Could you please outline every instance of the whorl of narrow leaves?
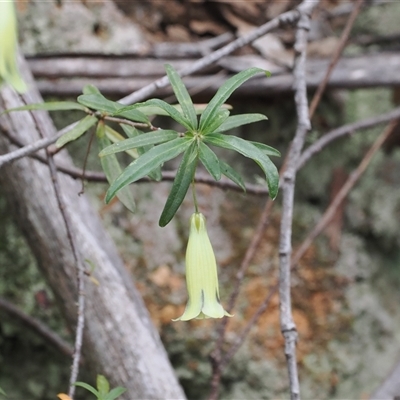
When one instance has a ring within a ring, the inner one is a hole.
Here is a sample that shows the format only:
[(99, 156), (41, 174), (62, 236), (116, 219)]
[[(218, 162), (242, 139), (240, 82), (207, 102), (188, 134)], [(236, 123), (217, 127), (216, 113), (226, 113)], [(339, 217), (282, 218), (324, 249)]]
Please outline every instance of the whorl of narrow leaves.
[[(97, 88), (91, 85), (84, 86), (82, 95), (78, 97), (77, 102), (56, 102), (30, 105), (6, 111), (35, 110), (77, 110), (87, 113), (86, 117), (75, 123), (73, 127), (56, 141), (56, 146), (61, 147), (79, 138), (97, 124), (96, 135), (99, 149), (101, 163), (110, 185), (105, 198), (107, 203), (116, 195), (129, 210), (134, 211), (135, 203), (128, 185), (146, 176), (156, 180), (162, 180), (161, 168), (165, 162), (183, 154), (172, 188), (160, 218), (159, 224), (164, 227), (171, 221), (184, 199), (195, 174), (197, 166), (201, 163), (214, 179), (218, 181), (223, 175), (245, 190), (244, 180), (237, 171), (217, 156), (210, 146), (219, 147), (235, 151), (255, 161), (265, 174), (270, 198), (275, 199), (279, 185), (279, 177), (277, 169), (271, 161), (269, 156), (280, 156), (279, 151), (265, 144), (246, 140), (223, 132), (251, 123), (266, 120), (266, 116), (254, 113), (231, 116), (226, 101), (237, 88), (249, 79), (260, 73), (269, 76), (268, 72), (258, 68), (251, 68), (241, 72), (226, 81), (207, 105), (194, 105), (188, 92), (179, 75), (170, 65), (165, 65), (166, 71), (179, 105), (171, 105), (160, 99), (152, 99), (129, 106), (125, 106), (104, 97)], [(173, 130), (155, 129), (148, 118), (152, 115), (160, 115), (169, 116), (183, 128), (181, 132)], [(134, 160), (125, 168), (121, 168), (117, 153), (123, 152)], [(118, 123), (127, 137), (106, 125), (107, 118), (111, 118)]]
[(267, 181), (270, 198), (276, 198), (279, 184), (279, 177), (277, 169), (268, 156), (280, 156), (279, 152), (275, 149), (262, 143), (247, 141), (238, 137), (221, 133), (232, 129), (250, 123), (267, 119), (263, 114), (247, 114), (231, 116), (228, 110), (223, 107), (225, 102), (237, 87), (255, 75), (266, 71), (256, 68), (252, 68), (235, 75), (224, 83), (210, 102), (205, 108), (198, 121), (196, 109), (185, 86), (177, 73), (171, 66), (167, 65), (166, 70), (180, 108), (171, 105), (159, 99), (151, 99), (145, 102), (126, 107), (121, 111), (147, 110), (153, 108), (160, 109), (182, 126), (186, 130), (183, 134), (173, 131), (157, 131), (126, 139), (103, 150), (99, 155), (102, 156), (150, 144), (155, 145), (152, 149), (144, 153), (123, 171), (110, 187), (106, 196), (106, 202), (110, 201), (116, 193), (127, 185), (150, 173), (168, 160), (184, 153), (168, 198), (159, 221), (160, 226), (166, 226), (174, 216), (185, 197), (193, 178), (199, 161), (215, 180), (219, 180), (223, 174), (245, 190), (245, 186), (242, 178), (233, 168), (218, 158), (209, 145), (236, 151), (244, 156), (252, 159), (260, 166), (264, 173)]

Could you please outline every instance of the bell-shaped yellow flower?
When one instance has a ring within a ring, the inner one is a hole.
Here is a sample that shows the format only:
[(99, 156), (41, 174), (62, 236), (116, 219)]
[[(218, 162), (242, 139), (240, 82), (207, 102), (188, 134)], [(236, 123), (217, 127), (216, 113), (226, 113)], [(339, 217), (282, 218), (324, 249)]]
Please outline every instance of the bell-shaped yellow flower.
[(200, 213), (195, 213), (191, 216), (190, 223), (190, 231), (188, 244), (186, 254), (186, 280), (189, 299), (185, 310), (182, 316), (176, 320), (186, 321), (195, 318), (199, 319), (208, 318), (221, 318), (224, 316), (231, 316), (223, 308), (220, 302), (217, 269), (215, 255), (206, 230), (206, 218)]
[(0, 1), (0, 84), (4, 81), (11, 85), (15, 90), (21, 93), (26, 90), (26, 85), (22, 78), (20, 77), (16, 62), (17, 48), (17, 21), (13, 0)]

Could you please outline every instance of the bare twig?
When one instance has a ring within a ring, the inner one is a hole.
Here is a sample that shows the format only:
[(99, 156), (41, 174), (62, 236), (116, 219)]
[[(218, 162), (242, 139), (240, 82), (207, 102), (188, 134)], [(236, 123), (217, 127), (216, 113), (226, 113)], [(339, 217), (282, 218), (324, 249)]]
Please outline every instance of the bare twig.
[[(313, 241), (325, 228), (341, 203), (348, 194), (365, 170), (376, 152), (392, 132), (398, 122), (392, 122), (382, 133), (377, 139), (365, 156), (356, 170), (352, 174), (323, 215), (318, 223), (306, 238), (296, 252), (292, 258), (291, 266), (291, 270), (297, 269), (299, 261)], [(278, 282), (269, 289), (269, 290), (264, 300), (248, 322), (236, 340), (226, 352), (221, 361), (222, 366), (226, 366), (243, 343), (251, 328), (258, 320), (268, 307), (273, 296), (277, 292), (279, 287)]]
[[(299, 19), (300, 15), (298, 9), (297, 9), (284, 13), (255, 29), (248, 34), (237, 39), (213, 53), (209, 54), (193, 63), (185, 69), (178, 71), (178, 73), (181, 77), (189, 75), (201, 70), (206, 67), (214, 63), (223, 57), (250, 43), (269, 32), (284, 25), (294, 23)], [(166, 86), (170, 83), (166, 75), (156, 81), (125, 97), (120, 100), (120, 104), (131, 104), (142, 100), (153, 94), (156, 90)]]
[(307, 161), (315, 154), (319, 152), (324, 148), (331, 142), (340, 138), (346, 135), (352, 134), (356, 131), (362, 129), (370, 128), (383, 123), (386, 123), (392, 120), (400, 118), (400, 107), (387, 113), (374, 117), (355, 122), (341, 127), (334, 130), (326, 134), (319, 139), (313, 144), (306, 149), (302, 154), (298, 162), (297, 169), (302, 168)]
[(136, 122), (121, 118), (110, 116), (104, 116), (103, 119), (109, 121), (127, 125), (138, 128), (145, 128), (155, 130), (159, 129), (158, 128), (148, 124)]
[(327, 70), (324, 78), (321, 82), (316, 91), (310, 105), (309, 110), (309, 118), (312, 118), (317, 107), (321, 99), (323, 93), (328, 83), (330, 77), (341, 56), (344, 49), (348, 40), (351, 30), (365, 0), (357, 0), (347, 22), (345, 27), (343, 31), (338, 45)]
[[(65, 166), (56, 163), (56, 167), (58, 171), (70, 176), (74, 179), (82, 179), (82, 176), (86, 181), (102, 183), (108, 183), (107, 179), (104, 173), (99, 171), (90, 171), (71, 166)], [(221, 180), (215, 181), (211, 176), (201, 173), (197, 173), (195, 177), (195, 182), (205, 184), (213, 187), (217, 187), (223, 190), (231, 190), (243, 193), (242, 189), (230, 180), (222, 178)], [(268, 195), (268, 188), (262, 185), (247, 183), (245, 185), (247, 194), (263, 196), (261, 195)], [(176, 170), (166, 171), (162, 172), (162, 177), (161, 181), (173, 181), (176, 176)], [(3, 128), (4, 133), (6, 134), (11, 143), (15, 144), (17, 146), (22, 147), (22, 143), (8, 133), (6, 129)], [(48, 163), (47, 159), (38, 154), (32, 154), (28, 156), (33, 158), (44, 164)], [(138, 180), (136, 183), (154, 183), (156, 182), (147, 177), (145, 177)]]
[(77, 270), (78, 301), (77, 322), (75, 337), (73, 360), (71, 368), (71, 372), (69, 384), (69, 395), (72, 399), (74, 398), (75, 388), (74, 383), (76, 382), (78, 374), (81, 355), (81, 351), (83, 338), (84, 320), (85, 297), (84, 290), (84, 269), (77, 250), (74, 237), (72, 234), (72, 229), (71, 222), (62, 197), (61, 190), (58, 179), (57, 171), (53, 157), (47, 149), (48, 164), (59, 208), (66, 226), (67, 233)]
[(393, 131), (399, 121), (392, 121), (382, 133), (378, 137), (374, 143), (365, 155), (358, 167), (356, 169), (349, 177), (335, 197), (316, 225), (299, 247), (293, 256), (292, 261), (292, 265), (296, 265), (312, 243), (315, 238), (322, 232), (329, 223), (340, 205), (362, 175), (366, 169), (374, 155), (380, 148), (384, 142)]
[[(300, 16), (299, 10), (293, 10), (282, 14), (265, 24), (254, 30), (247, 35), (239, 38), (227, 45), (202, 58), (195, 62), (190, 66), (178, 72), (181, 77), (191, 74), (204, 68), (214, 63), (223, 57), (248, 44), (272, 30), (283, 25), (296, 22)], [(64, 133), (73, 127), (75, 123), (66, 127), (52, 138), (47, 138), (2, 156), (0, 156), (0, 167), (5, 164), (28, 155), (52, 144)], [(142, 100), (154, 93), (157, 89), (168, 86), (169, 82), (168, 77), (164, 75), (165, 76), (119, 100), (120, 104), (128, 105)]]
[[(228, 319), (225, 318), (221, 321), (217, 331), (218, 338), (213, 351), (210, 356), (212, 361), (213, 373), (211, 383), (211, 388), (209, 400), (216, 398), (218, 392), (223, 370), (233, 356), (244, 340), (254, 322), (252, 318), (249, 322), (248, 328), (242, 333), (240, 343), (237, 343), (237, 346), (231, 348), (228, 352), (228, 354), (222, 355), (222, 347), (224, 342)], [(231, 312), (234, 307), (240, 291), (241, 284), (247, 269), (259, 246), (266, 228), (268, 226), (270, 214), (273, 204), (272, 199), (267, 199), (267, 200), (255, 233), (247, 249), (236, 276), (235, 284), (227, 305), (227, 311)]]
[(298, 118), (298, 126), (292, 144), (288, 153), (288, 161), (287, 168), (283, 176), (282, 191), (283, 198), (282, 203), (282, 211), (280, 231), (280, 244), (279, 248), (280, 258), (280, 276), (279, 283), (281, 331), (285, 339), (285, 352), (288, 368), (291, 400), (300, 399), (300, 391), (296, 358), (297, 329), (293, 319), (291, 307), (290, 272), (292, 225), (294, 194), (296, 175), (296, 169), (307, 131), (311, 128), (308, 111), (306, 81), (305, 74), (307, 39), (310, 21), (310, 13), (319, 1), (305, 0), (299, 8), (301, 15), (297, 25), (296, 38), (294, 48), (296, 56), (294, 66), (295, 101)]
[[(56, 166), (52, 153), (46, 148), (47, 163), (52, 181), (57, 203), (65, 225), (67, 237), (70, 244), (77, 271), (78, 308), (77, 313), (77, 324), (75, 336), (74, 348), (69, 386), (69, 397), (73, 400), (75, 391), (75, 384), (79, 371), (80, 362), (83, 337), (85, 300), (84, 287), (84, 268), (77, 249), (74, 236), (72, 232), (72, 225), (69, 214), (63, 199)], [(34, 111), (30, 111), (38, 133), (43, 136), (44, 129), (41, 128), (41, 121), (36, 117), (36, 113)]]
[(24, 312), (19, 308), (4, 298), (0, 298), (0, 309), (1, 309), (11, 316), (16, 318), (26, 325), (31, 328), (38, 334), (45, 339), (46, 343), (50, 343), (52, 345), (62, 353), (68, 356), (72, 356), (73, 352), (73, 349), (68, 342), (63, 339), (56, 333), (49, 328), (39, 320), (29, 315)]
[(76, 126), (78, 122), (76, 122), (64, 128), (51, 137), (46, 137), (39, 140), (31, 144), (25, 146), (12, 152), (8, 153), (4, 155), (0, 155), (0, 168), (6, 164), (24, 157), (36, 152), (37, 151), (47, 147), (52, 144), (56, 142), (62, 135), (70, 130), (75, 126)]

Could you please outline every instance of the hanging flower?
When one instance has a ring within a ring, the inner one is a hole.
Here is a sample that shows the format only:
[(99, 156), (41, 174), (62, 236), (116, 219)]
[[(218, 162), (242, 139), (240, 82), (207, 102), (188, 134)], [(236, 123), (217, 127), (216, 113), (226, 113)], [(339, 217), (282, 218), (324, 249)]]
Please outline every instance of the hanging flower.
[(188, 244), (186, 254), (186, 280), (189, 299), (185, 310), (182, 316), (176, 320), (186, 321), (191, 319), (216, 318), (220, 318), (231, 315), (224, 310), (220, 302), (216, 261), (213, 249), (208, 236), (206, 228), (206, 218), (200, 213), (195, 213), (191, 216), (190, 223), (190, 231)]
[(17, 91), (21, 93), (26, 90), (26, 85), (19, 74), (16, 61), (17, 49), (17, 20), (13, 0), (7, 1), (0, 1), (0, 84), (4, 81), (12, 86)]

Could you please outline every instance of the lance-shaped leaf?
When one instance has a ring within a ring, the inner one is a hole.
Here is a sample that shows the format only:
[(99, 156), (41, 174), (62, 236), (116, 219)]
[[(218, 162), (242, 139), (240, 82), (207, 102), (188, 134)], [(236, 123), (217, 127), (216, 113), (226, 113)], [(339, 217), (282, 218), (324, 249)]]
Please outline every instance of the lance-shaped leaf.
[(254, 160), (261, 168), (264, 172), (266, 176), (269, 192), (269, 196), (273, 199), (276, 197), (279, 185), (279, 175), (276, 166), (271, 161), (267, 155), (266, 155), (252, 143), (241, 138), (234, 136), (215, 133), (205, 136), (204, 141), (213, 145), (236, 151), (245, 156)]
[(36, 110), (55, 111), (72, 110), (89, 111), (86, 107), (78, 103), (70, 101), (58, 101), (54, 102), (35, 103), (19, 107), (12, 108), (4, 111), (1, 115), (5, 113), (16, 111), (22, 111), (26, 110), (31, 111)]
[(242, 114), (238, 115), (230, 116), (218, 127), (218, 133), (230, 130), (240, 126), (268, 119), (265, 115), (261, 114), (253, 113), (255, 114)]
[(175, 139), (179, 136), (179, 133), (173, 130), (158, 130), (158, 131), (146, 133), (135, 137), (126, 139), (120, 142), (114, 144), (105, 149), (102, 150), (99, 154), (100, 157), (124, 151), (153, 144), (158, 144), (166, 142)]
[(169, 80), (171, 84), (176, 97), (182, 108), (183, 114), (190, 123), (192, 129), (196, 131), (198, 124), (198, 119), (197, 121), (196, 111), (194, 107), (190, 96), (184, 84), (178, 74), (171, 65), (167, 64), (166, 63), (165, 67)]
[(72, 385), (84, 388), (89, 391), (96, 396), (97, 400), (99, 398), (100, 394), (95, 388), (88, 384), (84, 382), (76, 382)]
[(104, 398), (104, 400), (114, 400), (116, 399), (125, 392), (126, 392), (127, 389), (119, 386), (111, 390)]
[[(136, 128), (125, 124), (121, 124), (121, 126), (124, 131), (128, 137), (129, 138), (133, 138), (143, 134), (145, 133)], [(149, 176), (152, 180), (153, 179), (156, 181), (160, 181), (162, 178), (161, 170), (161, 166), (159, 166), (151, 172), (150, 171)], [(136, 150), (139, 155), (143, 155), (146, 152), (153, 148), (153, 145), (146, 145), (148, 146), (138, 147)]]
[(195, 141), (185, 152), (177, 172), (170, 192), (159, 221), (159, 225), (162, 227), (166, 226), (171, 220), (182, 203), (193, 179), (196, 168), (197, 160), (197, 147)]
[(281, 153), (276, 149), (263, 143), (252, 141), (249, 142), (251, 143), (259, 149), (265, 154), (268, 156), (273, 156), (280, 157), (281, 155)]
[(221, 173), (231, 180), (241, 188), (245, 192), (246, 192), (246, 188), (243, 179), (239, 173), (235, 170), (228, 164), (221, 160), (219, 160)]
[(93, 94), (101, 94), (100, 90), (95, 86), (91, 84), (88, 84), (83, 87), (82, 93), (86, 95)]
[(216, 131), (217, 130), (219, 131), (218, 127), (219, 128), (229, 116), (230, 113), (229, 110), (221, 109), (215, 113), (215, 116), (210, 122), (202, 131), (203, 135), (207, 135), (208, 134)]
[(115, 196), (116, 192), (125, 186), (136, 181), (141, 178), (147, 175), (152, 171), (163, 163), (177, 156), (188, 148), (193, 141), (193, 138), (180, 137), (173, 140), (156, 146), (141, 156), (127, 167), (108, 189), (106, 196), (106, 204)]
[(214, 152), (206, 145), (202, 142), (200, 142), (199, 149), (199, 156), (200, 160), (210, 174), (216, 181), (220, 180), (221, 176), (221, 172), (219, 159), (218, 158)]
[(117, 115), (133, 121), (149, 124), (150, 123), (146, 115), (145, 115), (138, 110), (131, 109), (127, 109), (127, 107), (119, 103), (111, 101), (106, 98), (100, 93), (93, 93), (91, 94), (85, 94), (78, 97), (78, 102), (83, 105), (90, 108), (101, 112), (105, 112), (111, 115)]
[[(121, 142), (126, 139), (125, 137), (118, 132), (107, 125), (105, 125), (105, 133), (112, 143), (117, 143)], [(128, 150), (125, 152), (133, 158), (133, 159), (137, 159), (139, 156), (139, 152), (135, 149), (130, 149), (132, 150)]]
[(56, 147), (60, 148), (66, 144), (77, 139), (81, 136), (88, 130), (97, 122), (97, 118), (93, 116), (89, 115), (84, 118), (77, 123), (71, 130), (67, 132), (58, 139), (55, 143)]
[[(100, 159), (103, 170), (105, 174), (110, 185), (114, 182), (117, 177), (121, 174), (122, 170), (115, 154), (111, 154)], [(124, 187), (119, 191), (117, 195), (120, 201), (133, 213), (135, 209), (135, 202), (129, 187)], [(103, 122), (99, 122), (97, 128), (96, 133), (99, 149), (103, 149), (108, 147), (111, 143), (105, 133), (105, 127)]]
[[(148, 116), (157, 115), (168, 116), (169, 114), (164, 110), (157, 106), (143, 105), (143, 103), (138, 103), (133, 106), (129, 106), (127, 107), (138, 109), (144, 114)], [(194, 104), (196, 115), (200, 115), (205, 109), (207, 106), (207, 104)], [(174, 107), (178, 112), (184, 113), (181, 105), (179, 104), (174, 104), (170, 106)], [(229, 104), (225, 104), (220, 108), (227, 109), (232, 109), (232, 106), (228, 105)]]
[(159, 108), (163, 110), (172, 118), (177, 122), (186, 128), (190, 131), (194, 130), (191, 123), (180, 111), (179, 113), (178, 109), (162, 100), (158, 99), (150, 99), (145, 102), (134, 104), (136, 105), (126, 107), (126, 109), (134, 108), (134, 109), (138, 108), (151, 106)]
[(231, 78), (226, 81), (219, 89), (215, 95), (211, 100), (201, 116), (200, 121), (200, 131), (203, 131), (210, 123), (215, 116), (217, 112), (222, 105), (230, 96), (236, 89), (246, 81), (258, 73), (262, 72), (265, 73), (265, 71), (259, 68), (251, 68), (237, 74)]

